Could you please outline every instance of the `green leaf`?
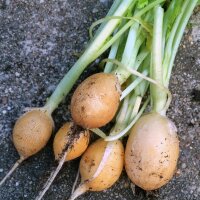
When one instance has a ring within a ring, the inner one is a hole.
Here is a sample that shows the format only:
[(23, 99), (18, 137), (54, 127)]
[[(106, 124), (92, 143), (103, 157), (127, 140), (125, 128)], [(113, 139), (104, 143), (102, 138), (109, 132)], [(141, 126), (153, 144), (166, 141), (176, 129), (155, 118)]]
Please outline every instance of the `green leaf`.
[(166, 31), (165, 35), (167, 39), (168, 37), (169, 36), (174, 23), (177, 17), (180, 13), (182, 8), (183, 0), (174, 0), (173, 2), (172, 0), (166, 12), (164, 20), (164, 26), (168, 26), (166, 27)]
[(147, 4), (148, 6), (149, 1), (147, 0), (138, 0), (138, 2), (137, 6), (139, 9), (144, 8)]

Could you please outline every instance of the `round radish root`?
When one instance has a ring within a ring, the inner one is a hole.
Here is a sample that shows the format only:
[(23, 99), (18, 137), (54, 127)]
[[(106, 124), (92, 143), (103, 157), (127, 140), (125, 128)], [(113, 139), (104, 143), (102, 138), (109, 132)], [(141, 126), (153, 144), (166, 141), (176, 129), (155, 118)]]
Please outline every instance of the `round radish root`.
[(125, 165), (126, 171), (128, 175), (132, 182), (145, 190), (154, 190), (159, 188), (167, 183), (172, 177), (176, 169), (177, 162), (179, 154), (179, 141), (176, 132), (176, 127), (168, 118), (157, 113), (151, 113), (145, 115), (141, 117), (132, 129), (129, 137), (127, 143), (125, 153)]
[(54, 149), (54, 153), (56, 160), (59, 160), (59, 163), (57, 167), (51, 174), (43, 188), (43, 189), (36, 198), (35, 200), (41, 200), (53, 182), (63, 165), (65, 161), (68, 161), (76, 158), (80, 156), (86, 149), (89, 143), (89, 141), (90, 135), (89, 130), (84, 130), (80, 127), (71, 122), (67, 122), (60, 128), (56, 134), (54, 141), (53, 147)]
[(16, 122), (13, 131), (13, 141), (16, 148), (20, 156), (20, 158), (1, 181), (0, 186), (7, 180), (16, 169), (24, 160), (40, 151), (46, 144), (48, 141), (50, 137), (53, 130), (54, 124), (51, 115), (44, 109), (38, 109), (36, 108), (26, 113), (19, 118)]
[[(122, 144), (119, 140), (111, 142), (107, 142), (102, 139), (99, 139), (99, 140), (91, 145), (82, 157), (82, 158), (80, 162), (80, 173), (82, 178), (82, 182), (87, 182), (87, 183), (86, 183), (90, 191), (100, 191), (108, 188), (112, 186), (118, 179), (122, 171), (124, 162), (124, 149)], [(87, 181), (89, 179), (88, 183)]]
[(72, 97), (71, 104), (71, 114), (73, 119), (75, 123), (85, 128), (97, 128), (103, 126), (112, 120), (115, 115), (119, 105), (121, 92), (119, 83), (116, 76), (112, 74), (98, 73), (89, 77), (80, 84), (74, 93)]
[(13, 141), (16, 148), (20, 156), (24, 158), (27, 158), (35, 154), (41, 150), (47, 143), (50, 137), (53, 130), (53, 126), (54, 126), (52, 118), (48, 113), (43, 110), (36, 109), (26, 113), (21, 117), (18, 119), (14, 127), (13, 132)]
[(79, 169), (80, 169), (81, 179), (81, 183), (80, 185), (75, 191), (70, 198), (70, 200), (72, 200), (76, 198), (80, 195), (87, 191), (101, 191), (110, 187), (118, 180), (121, 174), (123, 168), (124, 160), (124, 149), (122, 144), (121, 141), (117, 140), (118, 141), (107, 142), (102, 139), (99, 139), (91, 145), (89, 147), (83, 155), (81, 159)]
[(90, 135), (89, 130), (84, 130), (79, 127), (75, 125), (71, 122), (67, 122), (69, 123), (66, 123), (60, 128), (55, 137), (54, 140), (53, 146), (55, 158), (56, 160), (60, 160), (60, 159), (65, 151), (68, 151), (65, 162), (76, 158), (80, 156), (86, 149), (89, 143), (89, 141)]

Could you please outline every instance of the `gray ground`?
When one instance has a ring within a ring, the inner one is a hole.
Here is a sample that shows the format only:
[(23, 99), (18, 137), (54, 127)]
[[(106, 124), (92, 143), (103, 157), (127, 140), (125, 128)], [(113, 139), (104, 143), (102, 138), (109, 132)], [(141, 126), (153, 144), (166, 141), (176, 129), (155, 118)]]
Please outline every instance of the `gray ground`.
[[(11, 131), (15, 121), (22, 113), (24, 108), (29, 107), (35, 107), (44, 105), (45, 100), (51, 93), (59, 81), (76, 60), (74, 53), (82, 50), (88, 38), (88, 28), (93, 21), (105, 15), (111, 1), (101, 0), (64, 0), (57, 1), (37, 0), (28, 1), (22, 0), (1, 0), (0, 3), (0, 153), (0, 179), (3, 177), (13, 163), (18, 159), (18, 155), (11, 141)], [(171, 90), (173, 94), (173, 101), (168, 114), (175, 122), (178, 128), (181, 148), (180, 156), (177, 173), (171, 182), (161, 189), (151, 194), (147, 194), (137, 187), (134, 195), (127, 177), (124, 173), (118, 182), (110, 189), (106, 191), (97, 193), (88, 193), (80, 198), (93, 200), (98, 199), (106, 199), (110, 200), (117, 199), (123, 200), (144, 199), (172, 199), (191, 200), (200, 199), (200, 122), (200, 35), (199, 30), (200, 16), (196, 11), (191, 22), (194, 25), (187, 30), (177, 56), (171, 84)], [(23, 165), (19, 168), (0, 190), (0, 199), (10, 200), (19, 199), (33, 199), (41, 188), (48, 176), (50, 172), (56, 165), (53, 158), (52, 147), (52, 138), (47, 147), (38, 154), (25, 161)], [(74, 160), (66, 164), (63, 168), (45, 197), (50, 200), (57, 199), (65, 199), (69, 196), (71, 188), (78, 166), (78, 160)], [(55, 112), (54, 117), (56, 124), (56, 129), (65, 121), (70, 119), (68, 104), (69, 104), (71, 93), (66, 99), (62, 106)], [(82, 80), (97, 69), (91, 68), (81, 76)]]

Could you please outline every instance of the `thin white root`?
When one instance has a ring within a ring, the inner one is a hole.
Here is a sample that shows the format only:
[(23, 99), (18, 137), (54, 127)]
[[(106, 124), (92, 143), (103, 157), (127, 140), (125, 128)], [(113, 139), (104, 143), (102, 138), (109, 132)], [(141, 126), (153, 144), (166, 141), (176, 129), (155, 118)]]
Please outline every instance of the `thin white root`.
[(57, 175), (62, 167), (64, 163), (68, 152), (66, 151), (63, 156), (59, 162), (59, 163), (55, 171), (52, 172), (45, 185), (44, 184), (43, 190), (39, 192), (39, 195), (34, 199), (37, 200), (41, 200), (51, 185)]
[(79, 178), (80, 172), (79, 174), (79, 169), (78, 169), (75, 181), (72, 188), (71, 195), (74, 193), (75, 189), (76, 186)]
[(88, 190), (87, 186), (83, 183), (79, 185), (79, 186), (74, 192), (68, 200), (74, 200), (78, 197), (83, 194)]
[(24, 157), (20, 157), (20, 159), (16, 161), (16, 162), (10, 170), (3, 179), (2, 179), (0, 183), (0, 188), (3, 184), (12, 174), (18, 167), (25, 159)]

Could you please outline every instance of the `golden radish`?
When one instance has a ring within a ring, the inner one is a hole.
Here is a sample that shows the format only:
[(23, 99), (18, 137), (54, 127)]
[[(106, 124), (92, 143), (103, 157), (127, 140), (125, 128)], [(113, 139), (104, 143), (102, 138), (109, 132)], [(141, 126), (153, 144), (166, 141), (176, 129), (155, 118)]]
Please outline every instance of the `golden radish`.
[(54, 123), (51, 116), (46, 109), (34, 109), (22, 115), (18, 120), (17, 120), (13, 130), (13, 140), (15, 147), (20, 155), (20, 159), (18, 160), (7, 174), (0, 183), (0, 187), (6, 180), (14, 171), (19, 165), (22, 162), (26, 159), (40, 151), (47, 143), (50, 137), (53, 130), (54, 124)]
[(58, 131), (54, 139), (53, 147), (54, 151), (55, 159), (59, 161), (59, 163), (55, 171), (52, 172), (49, 178), (43, 188), (43, 189), (36, 198), (36, 200), (41, 200), (51, 185), (58, 173), (62, 167), (65, 161), (68, 161), (76, 158), (80, 156), (86, 149), (89, 143), (89, 141), (90, 135), (89, 130), (85, 130), (71, 122), (66, 122)]
[(101, 191), (110, 187), (118, 180), (121, 174), (123, 168), (124, 160), (124, 149), (122, 144), (120, 140), (113, 141), (111, 142), (107, 142), (102, 139), (99, 139), (91, 145), (89, 147), (83, 155), (81, 159), (79, 168), (81, 177), (81, 182), (79, 186), (75, 191), (70, 198), (70, 200), (73, 200), (79, 196), (87, 191)]
[(120, 85), (118, 81), (116, 76), (112, 74), (101, 73), (97, 73), (89, 77), (82, 82), (75, 91), (72, 97), (71, 104), (71, 114), (73, 119), (75, 123), (85, 128), (97, 128), (103, 126), (112, 120), (115, 115), (119, 105), (121, 92)]
[(151, 113), (143, 116), (138, 120), (132, 129), (129, 137), (127, 142), (125, 154), (125, 166), (128, 176), (132, 181), (132, 182), (145, 190), (154, 190), (159, 188), (167, 183), (172, 177), (176, 169), (177, 162), (179, 155), (179, 141), (177, 135), (175, 126), (168, 118), (157, 113)]

